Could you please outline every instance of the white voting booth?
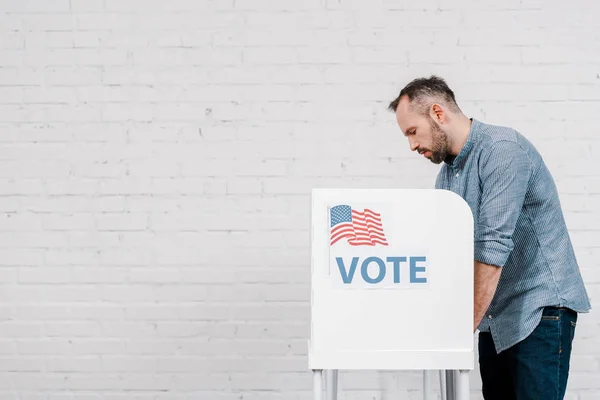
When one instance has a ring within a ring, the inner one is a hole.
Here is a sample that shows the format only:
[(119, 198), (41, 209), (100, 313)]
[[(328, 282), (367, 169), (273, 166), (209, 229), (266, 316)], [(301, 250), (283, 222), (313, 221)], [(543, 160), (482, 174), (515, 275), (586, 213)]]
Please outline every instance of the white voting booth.
[(474, 368), (473, 329), (473, 218), (468, 204), (457, 195), (447, 190), (403, 189), (314, 189), (312, 193), (311, 260), (311, 327), (308, 354), (309, 369), (313, 372), (314, 395), (316, 400), (322, 400), (325, 385), (328, 400), (337, 398), (338, 371), (353, 370), (424, 370), (425, 399), (433, 383), (429, 379), (436, 370), (445, 381), (444, 399), (469, 399), (469, 371)]

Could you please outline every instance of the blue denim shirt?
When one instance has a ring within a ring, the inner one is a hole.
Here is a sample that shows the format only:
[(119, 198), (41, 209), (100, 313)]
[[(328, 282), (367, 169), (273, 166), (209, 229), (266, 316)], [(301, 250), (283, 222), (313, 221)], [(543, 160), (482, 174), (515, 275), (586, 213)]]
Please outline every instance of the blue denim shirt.
[(482, 262), (503, 268), (494, 298), (479, 327), (479, 331), (490, 331), (498, 353), (508, 348), (527, 337), (536, 327), (541, 319), (543, 307), (552, 305), (570, 308), (578, 312), (587, 312), (591, 307), (564, 219), (555, 183), (541, 156), (533, 145), (513, 128), (489, 125), (473, 119), (467, 142), (457, 156), (447, 158), (443, 164), (434, 187), (451, 191), (461, 196), (470, 206), (474, 219), (474, 259)]

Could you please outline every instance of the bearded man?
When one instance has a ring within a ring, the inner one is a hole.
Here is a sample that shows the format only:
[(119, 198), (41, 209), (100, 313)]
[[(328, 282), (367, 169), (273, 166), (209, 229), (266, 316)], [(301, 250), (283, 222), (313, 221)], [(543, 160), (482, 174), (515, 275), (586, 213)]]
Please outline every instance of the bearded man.
[[(479, 363), (484, 399), (489, 400), (563, 399), (567, 384), (571, 353), (578, 313), (588, 312), (591, 307), (566, 225), (554, 180), (542, 157), (530, 141), (513, 128), (488, 124), (465, 116), (457, 104), (454, 93), (441, 77), (413, 79), (388, 106), (395, 114), (397, 123), (412, 149), (436, 164), (442, 164), (435, 183), (435, 189), (449, 190), (461, 196), (470, 206), (474, 219), (474, 312), (473, 331), (479, 330)], [(452, 235), (452, 226), (440, 227)]]

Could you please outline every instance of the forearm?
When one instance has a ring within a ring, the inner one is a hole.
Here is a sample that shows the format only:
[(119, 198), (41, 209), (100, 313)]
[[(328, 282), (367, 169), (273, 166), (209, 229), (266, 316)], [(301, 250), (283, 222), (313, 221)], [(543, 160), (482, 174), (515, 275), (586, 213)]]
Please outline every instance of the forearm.
[(488, 309), (496, 290), (502, 269), (499, 267), (482, 263), (476, 260), (474, 263), (474, 328), (474, 333)]

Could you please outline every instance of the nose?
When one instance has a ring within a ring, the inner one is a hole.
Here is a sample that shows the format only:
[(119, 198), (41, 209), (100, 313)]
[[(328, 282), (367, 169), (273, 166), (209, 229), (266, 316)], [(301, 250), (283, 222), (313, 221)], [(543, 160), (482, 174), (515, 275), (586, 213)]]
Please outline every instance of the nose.
[(409, 139), (409, 143), (411, 151), (415, 151), (419, 146), (419, 143), (416, 141), (410, 138)]

